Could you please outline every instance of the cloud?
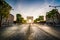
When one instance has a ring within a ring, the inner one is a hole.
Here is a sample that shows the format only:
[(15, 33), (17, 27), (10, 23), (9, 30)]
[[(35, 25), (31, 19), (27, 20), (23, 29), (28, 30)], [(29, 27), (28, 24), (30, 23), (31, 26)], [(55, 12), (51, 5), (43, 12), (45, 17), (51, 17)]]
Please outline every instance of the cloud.
[[(17, 13), (23, 14), (21, 15), (26, 19), (27, 16), (33, 16), (34, 18), (34, 19), (38, 17), (40, 15), (44, 15), (45, 17), (46, 13), (47, 12), (49, 11), (54, 8), (49, 7), (49, 5), (53, 5), (55, 4), (51, 4), (54, 2), (51, 0), (50, 1), (49, 3), (48, 0), (44, 0), (46, 1), (41, 4), (40, 3), (36, 3), (29, 5), (24, 5), (24, 3), (22, 4), (23, 3), (18, 3), (15, 7), (15, 9), (11, 11), (11, 15), (12, 14), (16, 16)], [(15, 18), (16, 20), (16, 17)], [(52, 2), (51, 2), (51, 1), (52, 1)]]

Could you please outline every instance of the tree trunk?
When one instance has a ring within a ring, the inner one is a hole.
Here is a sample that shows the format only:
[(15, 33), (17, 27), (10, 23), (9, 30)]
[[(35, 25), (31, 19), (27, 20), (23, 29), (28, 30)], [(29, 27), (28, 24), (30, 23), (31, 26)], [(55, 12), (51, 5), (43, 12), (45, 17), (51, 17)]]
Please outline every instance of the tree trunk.
[(52, 16), (53, 22), (53, 26), (55, 26), (54, 16), (53, 18)]
[(59, 13), (56, 14), (58, 23), (59, 23), (59, 20), (60, 22), (58, 15), (59, 17)]
[(0, 28), (2, 25), (2, 16), (0, 14)]
[(0, 21), (0, 28), (1, 26), (1, 19)]

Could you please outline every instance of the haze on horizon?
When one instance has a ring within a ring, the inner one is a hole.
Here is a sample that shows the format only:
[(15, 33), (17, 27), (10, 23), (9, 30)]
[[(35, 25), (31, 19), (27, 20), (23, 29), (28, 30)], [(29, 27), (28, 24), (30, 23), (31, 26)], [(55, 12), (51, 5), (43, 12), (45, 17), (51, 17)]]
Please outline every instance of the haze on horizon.
[[(15, 19), (16, 21), (16, 14), (19, 13), (20, 14), (26, 19), (27, 16), (33, 16), (34, 18), (34, 19), (41, 15), (42, 15), (46, 16), (46, 12), (47, 12), (53, 9), (54, 8), (48, 6), (51, 5), (56, 6), (54, 5), (59, 6), (60, 4), (60, 0), (6, 0), (6, 2), (10, 4), (12, 7), (12, 9), (15, 9), (13, 10), (11, 10), (11, 15), (12, 13), (15, 17), (14, 21)], [(59, 10), (60, 12), (60, 8), (56, 8)]]

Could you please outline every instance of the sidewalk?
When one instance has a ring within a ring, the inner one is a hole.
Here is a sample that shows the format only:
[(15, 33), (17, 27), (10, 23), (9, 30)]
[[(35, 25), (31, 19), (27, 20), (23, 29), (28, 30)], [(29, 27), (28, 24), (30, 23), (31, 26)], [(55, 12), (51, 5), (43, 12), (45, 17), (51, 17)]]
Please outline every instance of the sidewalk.
[(60, 39), (60, 27), (52, 27), (45, 25), (41, 25), (37, 24), (40, 26), (37, 26), (46, 32), (52, 35), (53, 36), (54, 36)]

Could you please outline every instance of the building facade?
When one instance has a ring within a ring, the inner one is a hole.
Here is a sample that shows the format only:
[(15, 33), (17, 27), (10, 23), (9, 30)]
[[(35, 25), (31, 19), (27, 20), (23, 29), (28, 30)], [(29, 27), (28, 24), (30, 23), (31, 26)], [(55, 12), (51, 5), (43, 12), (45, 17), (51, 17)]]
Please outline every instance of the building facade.
[(4, 18), (2, 21), (2, 26), (12, 26), (14, 21), (14, 16), (11, 14), (9, 14), (8, 18)]
[(14, 16), (11, 14), (9, 14), (7, 21), (9, 26), (13, 25), (14, 20)]
[(27, 23), (33, 23), (33, 16), (27, 16)]

